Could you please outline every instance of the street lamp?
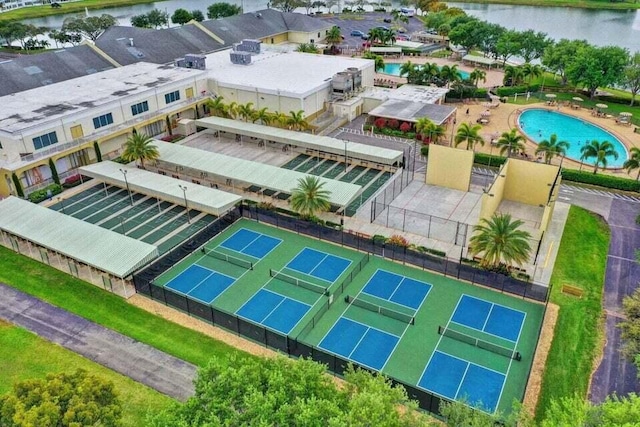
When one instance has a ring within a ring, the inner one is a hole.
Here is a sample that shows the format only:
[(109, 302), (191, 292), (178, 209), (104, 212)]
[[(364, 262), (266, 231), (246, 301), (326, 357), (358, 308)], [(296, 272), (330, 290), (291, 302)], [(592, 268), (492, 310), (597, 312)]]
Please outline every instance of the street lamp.
[(128, 170), (126, 170), (121, 168), (119, 169), (122, 174), (123, 174), (127, 190), (129, 195), (131, 206), (133, 206), (133, 200), (130, 188), (129, 187), (127, 176)]
[(121, 230), (123, 235), (127, 235), (126, 234), (123, 221), (123, 216), (119, 216), (120, 226), (121, 224)]
[(183, 193), (185, 204), (188, 222), (189, 224), (190, 222), (190, 218), (188, 202), (186, 195), (187, 187), (179, 184), (179, 188), (183, 191)]
[(343, 140), (345, 148), (344, 154), (345, 160), (345, 172), (346, 172), (348, 168), (348, 164), (347, 159), (348, 161), (347, 152), (347, 145), (348, 141), (347, 140)]
[(62, 209), (62, 213), (65, 214), (66, 214), (65, 209), (64, 200), (60, 197), (57, 198), (57, 199), (60, 204), (61, 202)]

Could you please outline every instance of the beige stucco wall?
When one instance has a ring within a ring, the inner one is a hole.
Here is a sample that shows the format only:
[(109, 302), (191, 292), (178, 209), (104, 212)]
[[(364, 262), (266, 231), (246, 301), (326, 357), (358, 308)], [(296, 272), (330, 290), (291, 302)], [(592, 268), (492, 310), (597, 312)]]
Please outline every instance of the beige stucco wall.
[(489, 219), (497, 210), (504, 197), (505, 190), (508, 172), (510, 165), (508, 160), (501, 168), (492, 185), (482, 196), (480, 218)]
[(465, 150), (433, 144), (429, 146), (429, 150), (426, 179), (427, 184), (439, 186), (464, 191), (469, 191), (474, 155), (472, 151)]
[(505, 199), (536, 206), (546, 205), (549, 199), (551, 188), (558, 173), (558, 167), (556, 166), (532, 162), (516, 159), (509, 159), (509, 165), (506, 184), (504, 192)]

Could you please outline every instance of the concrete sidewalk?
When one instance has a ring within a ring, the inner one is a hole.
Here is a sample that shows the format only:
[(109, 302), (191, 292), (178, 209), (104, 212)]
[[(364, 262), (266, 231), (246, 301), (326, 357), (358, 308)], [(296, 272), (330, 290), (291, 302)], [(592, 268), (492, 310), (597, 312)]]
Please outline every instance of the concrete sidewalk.
[(194, 393), (193, 383), (198, 369), (193, 365), (111, 330), (0, 283), (0, 318), (31, 331), (43, 338), (62, 346), (100, 364), (176, 399), (184, 401)]

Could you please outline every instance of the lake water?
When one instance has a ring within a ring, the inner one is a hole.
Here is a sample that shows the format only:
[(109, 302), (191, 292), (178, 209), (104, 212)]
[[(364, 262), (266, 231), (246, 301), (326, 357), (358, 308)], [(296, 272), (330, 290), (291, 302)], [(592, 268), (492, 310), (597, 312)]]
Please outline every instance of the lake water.
[[(450, 6), (459, 7), (471, 15), (490, 22), (499, 24), (508, 28), (531, 29), (544, 32), (556, 40), (563, 38), (576, 39), (584, 39), (595, 45), (607, 45), (611, 44), (627, 48), (632, 52), (640, 51), (640, 11), (614, 11), (571, 8), (541, 7), (467, 3), (450, 3)], [(129, 25), (132, 16), (147, 12), (155, 8), (165, 10), (171, 15), (178, 7), (190, 10), (199, 9), (204, 13), (213, 0), (167, 0), (167, 1), (90, 11), (91, 16), (107, 13), (116, 17), (121, 25)], [(58, 15), (24, 21), (31, 24), (58, 29), (69, 15)], [(267, 7), (268, 0), (229, 0), (230, 3), (240, 5), (248, 12), (259, 10)], [(296, 10), (305, 13), (304, 9)]]

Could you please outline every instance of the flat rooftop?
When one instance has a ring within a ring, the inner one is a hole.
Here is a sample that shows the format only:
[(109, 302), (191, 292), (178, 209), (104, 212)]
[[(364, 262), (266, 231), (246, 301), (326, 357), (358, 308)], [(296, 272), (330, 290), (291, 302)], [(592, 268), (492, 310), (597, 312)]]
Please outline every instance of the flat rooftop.
[(448, 88), (412, 85), (409, 84), (403, 85), (393, 90), (389, 94), (389, 98), (394, 99), (427, 103), (433, 104), (444, 97), (449, 92)]
[(450, 116), (456, 112), (456, 107), (449, 105), (430, 104), (426, 103), (409, 101), (398, 99), (389, 99), (368, 113), (371, 116), (395, 119), (402, 121), (415, 122), (420, 118), (427, 117), (433, 122), (438, 125), (442, 125)]
[(171, 83), (202, 75), (204, 71), (147, 63), (137, 63), (74, 79), (5, 96), (0, 97), (0, 132), (12, 134), (54, 120), (62, 118), (68, 114), (81, 112), (119, 100), (126, 96), (138, 94)]
[(257, 89), (264, 93), (275, 94), (296, 97), (304, 97), (322, 88), (330, 85), (332, 77), (337, 73), (352, 67), (362, 70), (373, 66), (373, 61), (364, 59), (339, 56), (310, 54), (293, 52), (284, 52), (280, 50), (270, 50), (263, 45), (262, 53), (252, 56), (252, 62), (248, 65), (232, 64), (230, 58), (230, 49), (217, 52), (207, 55), (207, 68), (209, 77), (215, 80), (222, 86), (240, 89)]

